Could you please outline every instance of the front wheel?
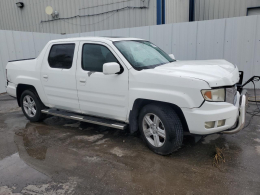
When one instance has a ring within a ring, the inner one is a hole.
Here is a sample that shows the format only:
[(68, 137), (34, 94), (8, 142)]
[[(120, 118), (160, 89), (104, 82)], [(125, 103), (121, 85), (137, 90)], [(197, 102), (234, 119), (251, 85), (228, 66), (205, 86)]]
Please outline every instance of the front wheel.
[(172, 153), (181, 147), (183, 140), (183, 129), (181, 121), (175, 111), (171, 108), (162, 104), (149, 104), (144, 107), (141, 111), (139, 117), (139, 129), (141, 133), (143, 139), (151, 150), (158, 154), (164, 155), (168, 155)]
[(41, 101), (38, 97), (33, 91), (29, 90), (25, 90), (21, 95), (20, 104), (22, 108), (22, 110), (25, 116), (32, 122), (37, 122), (42, 120), (45, 119), (46, 115), (42, 113), (41, 114), (41, 110), (45, 108), (45, 107)]

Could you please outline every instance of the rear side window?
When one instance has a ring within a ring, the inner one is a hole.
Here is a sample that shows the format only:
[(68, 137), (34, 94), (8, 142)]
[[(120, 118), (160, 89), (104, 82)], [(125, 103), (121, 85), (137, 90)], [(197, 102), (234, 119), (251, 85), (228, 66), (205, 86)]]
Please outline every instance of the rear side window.
[(85, 44), (83, 45), (82, 56), (82, 69), (88, 71), (99, 72), (103, 72), (103, 65), (104, 63), (113, 62), (118, 62), (117, 60), (110, 50), (106, 47), (102, 45), (94, 44)]
[(74, 54), (75, 44), (59, 44), (57, 45), (53, 45), (50, 51), (49, 55), (48, 60), (50, 67), (55, 68), (66, 69), (70, 69), (72, 65), (73, 59)]

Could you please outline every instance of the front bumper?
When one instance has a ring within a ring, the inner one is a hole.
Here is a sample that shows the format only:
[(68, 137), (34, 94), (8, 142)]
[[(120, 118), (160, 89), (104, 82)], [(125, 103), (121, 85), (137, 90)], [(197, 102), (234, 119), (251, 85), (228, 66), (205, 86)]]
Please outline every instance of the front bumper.
[[(188, 109), (186, 108), (182, 109), (184, 116), (185, 116), (190, 133), (195, 134), (201, 135), (205, 135), (222, 132), (228, 134), (235, 133), (239, 131), (243, 128), (245, 121), (245, 115), (246, 107), (245, 109), (246, 101), (246, 96), (237, 92), (237, 101), (235, 105), (229, 103), (223, 102), (205, 102), (200, 108)], [(215, 121), (215, 126), (209, 129), (205, 128), (205, 122), (209, 121)], [(225, 120), (225, 125), (218, 127), (217, 125), (219, 120)]]
[(246, 105), (246, 96), (244, 95), (243, 94), (240, 98), (240, 99), (239, 116), (237, 120), (236, 126), (233, 128), (226, 131), (221, 132), (221, 133), (226, 134), (233, 134), (238, 132), (243, 129), (245, 122)]

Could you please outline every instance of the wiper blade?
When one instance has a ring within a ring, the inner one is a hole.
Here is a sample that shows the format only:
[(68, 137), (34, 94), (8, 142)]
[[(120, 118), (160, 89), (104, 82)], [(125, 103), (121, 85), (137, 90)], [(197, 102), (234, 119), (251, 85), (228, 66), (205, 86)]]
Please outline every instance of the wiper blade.
[[(166, 64), (168, 63), (162, 63), (158, 64), (149, 66), (135, 66), (135, 68), (139, 70), (148, 69), (152, 69), (162, 65)], [(177, 60), (170, 62), (171, 63), (176, 61)]]

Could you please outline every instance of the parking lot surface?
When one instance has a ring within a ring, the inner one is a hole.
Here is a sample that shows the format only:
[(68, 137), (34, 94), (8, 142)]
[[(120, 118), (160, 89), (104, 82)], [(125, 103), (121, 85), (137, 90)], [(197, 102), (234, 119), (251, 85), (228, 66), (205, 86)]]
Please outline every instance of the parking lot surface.
[[(195, 144), (190, 137), (185, 137), (184, 143), (181, 149), (169, 156), (159, 156), (150, 151), (143, 143), (141, 138), (137, 135), (132, 135), (123, 131), (86, 123), (55, 117), (51, 117), (40, 123), (32, 123), (27, 120), (18, 106), (16, 100), (4, 93), (0, 98), (0, 194), (123, 194), (260, 194), (260, 116), (254, 116), (247, 127), (237, 134), (231, 135), (224, 135), (216, 134), (208, 136)], [(221, 150), (225, 159), (224, 163), (221, 158), (219, 163), (213, 166), (217, 147)], [(257, 109), (254, 103), (249, 103), (248, 112)], [(252, 116), (247, 114), (246, 126)]]

